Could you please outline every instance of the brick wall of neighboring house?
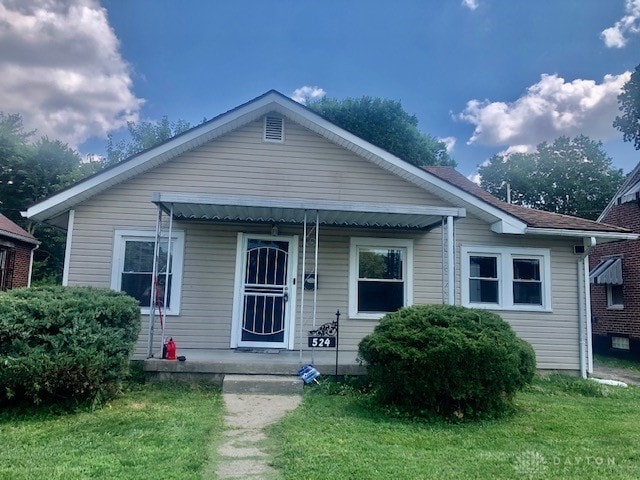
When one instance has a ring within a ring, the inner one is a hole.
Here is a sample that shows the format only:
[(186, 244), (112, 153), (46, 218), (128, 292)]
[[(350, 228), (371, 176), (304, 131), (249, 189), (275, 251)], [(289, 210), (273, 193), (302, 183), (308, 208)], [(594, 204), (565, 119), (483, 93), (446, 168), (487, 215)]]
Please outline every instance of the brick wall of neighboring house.
[(15, 262), (13, 274), (13, 288), (27, 287), (28, 283), (29, 270), (32, 248), (33, 250), (33, 245), (23, 244), (16, 244), (15, 251)]
[(19, 242), (14, 240), (13, 242), (0, 241), (0, 290), (8, 290), (14, 288), (19, 288), (28, 286), (29, 282), (29, 272), (31, 257), (31, 252), (35, 245)]
[[(605, 257), (613, 255), (622, 255), (623, 289), (623, 309), (607, 308), (607, 285), (591, 285), (592, 326), (594, 352), (640, 359), (640, 239), (630, 241), (614, 242), (595, 247), (590, 254), (590, 268), (593, 269)], [(640, 234), (640, 204), (635, 201), (614, 206), (601, 221), (606, 223), (623, 227)], [(630, 349), (628, 352), (612, 348), (611, 336), (628, 337)]]

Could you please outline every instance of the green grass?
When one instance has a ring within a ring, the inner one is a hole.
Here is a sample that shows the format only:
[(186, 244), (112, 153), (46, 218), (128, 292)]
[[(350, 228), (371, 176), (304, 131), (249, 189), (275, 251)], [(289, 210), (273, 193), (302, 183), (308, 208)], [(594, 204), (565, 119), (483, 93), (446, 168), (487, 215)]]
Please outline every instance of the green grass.
[(632, 360), (621, 359), (619, 358), (601, 355), (595, 355), (594, 358), (595, 362), (607, 367), (620, 368), (630, 370), (636, 373), (640, 373), (640, 362)]
[(328, 395), (325, 388), (306, 392), (302, 406), (270, 430), (276, 466), (281, 468), (286, 479), (385, 479), (402, 480), (455, 478), (460, 479), (588, 479), (592, 478), (625, 479), (640, 479), (640, 388), (609, 387), (574, 378), (555, 376), (536, 379), (533, 385), (517, 396), (517, 412), (504, 420), (454, 424), (442, 421), (424, 422), (392, 416), (374, 407), (366, 396), (356, 394)]
[(202, 386), (183, 386), (163, 384), (140, 387), (94, 411), (83, 411), (72, 413), (51, 413), (44, 409), (32, 409), (28, 411), (11, 410), (0, 413), (0, 480), (107, 479), (199, 479), (209, 453), (208, 446), (217, 431), (222, 429), (223, 406), (220, 394)]

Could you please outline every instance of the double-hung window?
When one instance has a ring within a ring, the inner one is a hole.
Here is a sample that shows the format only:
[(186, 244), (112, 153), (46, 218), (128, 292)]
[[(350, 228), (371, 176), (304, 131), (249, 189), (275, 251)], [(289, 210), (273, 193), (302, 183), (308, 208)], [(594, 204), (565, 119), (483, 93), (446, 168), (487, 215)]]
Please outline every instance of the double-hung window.
[[(137, 299), (140, 303), (142, 313), (148, 313), (151, 302), (155, 240), (155, 233), (150, 231), (126, 230), (116, 230), (115, 234), (111, 284), (112, 289), (122, 291)], [(159, 244), (156, 300), (159, 306), (166, 309), (164, 313), (174, 315), (179, 314), (184, 244), (184, 232), (173, 232), (171, 240), (171, 249), (169, 253), (169, 243), (166, 238)]]
[(505, 310), (536, 310), (551, 311), (551, 271), (549, 249), (533, 249), (509, 247), (463, 246), (461, 250), (462, 257), (461, 282), (462, 305), (472, 307)]
[(469, 293), (470, 301), (474, 303), (495, 304), (499, 304), (500, 300), (499, 293), (499, 283), (498, 268), (500, 257), (499, 255), (478, 255), (469, 256)]
[(623, 285), (611, 284), (607, 284), (607, 308), (612, 309), (624, 309), (624, 304)]
[(350, 248), (349, 318), (377, 319), (382, 317), (385, 313), (395, 311), (402, 307), (412, 304), (413, 298), (413, 244), (411, 240), (399, 239), (352, 238)]

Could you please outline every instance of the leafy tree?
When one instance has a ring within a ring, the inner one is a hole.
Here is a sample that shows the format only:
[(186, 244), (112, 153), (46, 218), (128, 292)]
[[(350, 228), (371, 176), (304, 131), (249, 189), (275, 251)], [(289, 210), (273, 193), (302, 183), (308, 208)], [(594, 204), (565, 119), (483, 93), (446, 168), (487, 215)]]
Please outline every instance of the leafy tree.
[(418, 121), (415, 115), (408, 114), (402, 107), (401, 103), (393, 100), (368, 97), (368, 95), (357, 99), (349, 98), (342, 100), (331, 99), (324, 97), (306, 104), (309, 108), (333, 123), (408, 162), (418, 166), (425, 165), (456, 165), (448, 154), (445, 144), (428, 134), (420, 132), (417, 127)]
[(35, 255), (33, 277), (35, 281), (46, 279), (56, 282), (61, 278), (64, 255), (65, 234), (56, 229), (27, 221), (21, 216), (21, 212), (34, 203), (56, 192), (81, 178), (87, 173), (87, 166), (83, 165), (77, 152), (61, 142), (43, 137), (33, 143), (34, 132), (25, 132), (21, 117), (15, 114), (6, 115), (0, 112), (0, 211), (14, 222), (36, 236), (42, 243)]
[(602, 143), (594, 141), (583, 135), (571, 139), (563, 136), (557, 139), (551, 144), (544, 142), (538, 145), (536, 152), (493, 156), (486, 165), (480, 167), (481, 187), (505, 201), (507, 185), (511, 188), (511, 203), (562, 214), (572, 215), (594, 220), (606, 206), (621, 184), (624, 178), (622, 170), (613, 168), (611, 159), (602, 149)]
[(144, 121), (139, 123), (133, 122), (127, 122), (127, 127), (130, 139), (125, 139), (115, 142), (112, 135), (108, 136), (106, 165), (111, 165), (115, 164), (131, 156), (153, 147), (191, 128), (190, 123), (183, 120), (179, 120), (175, 122), (170, 122), (167, 116), (163, 116), (161, 120), (157, 122)]
[(613, 126), (622, 132), (624, 141), (634, 142), (634, 146), (636, 150), (640, 150), (640, 65), (638, 65), (632, 74), (630, 80), (624, 85), (622, 93), (618, 97), (619, 108), (623, 115), (615, 118)]

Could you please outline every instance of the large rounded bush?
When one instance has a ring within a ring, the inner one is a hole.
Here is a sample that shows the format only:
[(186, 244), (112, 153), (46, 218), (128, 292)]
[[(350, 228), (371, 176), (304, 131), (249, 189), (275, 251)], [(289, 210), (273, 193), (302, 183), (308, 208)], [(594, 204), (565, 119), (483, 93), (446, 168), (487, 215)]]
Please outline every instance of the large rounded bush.
[(140, 328), (140, 315), (138, 301), (121, 293), (105, 289), (56, 287), (37, 288), (14, 290), (0, 294), (0, 403), (19, 402), (39, 403), (43, 402), (63, 404), (87, 402), (99, 402), (112, 397), (118, 392), (128, 371), (129, 359)]
[(517, 337), (508, 323), (489, 311), (442, 305), (423, 305), (404, 308), (386, 315), (375, 328), (373, 333), (364, 338), (359, 345), (359, 356), (366, 364), (370, 380), (380, 402), (393, 405), (419, 415), (434, 413), (448, 417), (471, 418), (482, 416), (498, 416), (507, 410), (516, 392), (532, 380), (535, 373), (535, 353), (530, 345)]

